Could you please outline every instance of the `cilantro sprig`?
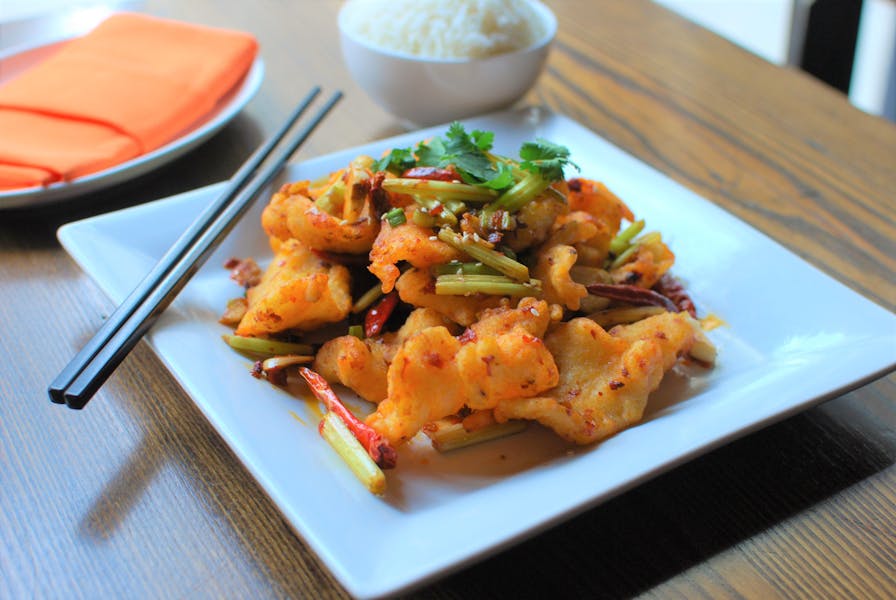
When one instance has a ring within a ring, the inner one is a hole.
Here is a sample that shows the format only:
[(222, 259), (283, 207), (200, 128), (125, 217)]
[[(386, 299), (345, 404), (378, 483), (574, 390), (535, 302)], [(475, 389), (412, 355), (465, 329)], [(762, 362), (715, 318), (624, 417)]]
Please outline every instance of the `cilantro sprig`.
[(557, 181), (564, 178), (564, 167), (571, 166), (578, 170), (578, 166), (569, 159), (570, 151), (565, 147), (541, 138), (537, 138), (534, 142), (525, 142), (520, 149), (521, 168), (530, 172), (536, 173), (548, 181)]
[(475, 129), (468, 132), (460, 122), (453, 122), (445, 134), (420, 143), (412, 150), (408, 148), (395, 149), (374, 164), (377, 170), (387, 170), (398, 174), (413, 166), (427, 166), (441, 168), (451, 166), (465, 183), (491, 189), (502, 193), (502, 199), (490, 208), (517, 209), (531, 198), (540, 193), (553, 182), (564, 179), (564, 169), (569, 166), (579, 169), (571, 160), (568, 148), (541, 138), (523, 144), (519, 151), (519, 161), (494, 155), (492, 151), (495, 136), (494, 132)]
[(399, 175), (406, 170), (415, 166), (417, 162), (410, 148), (397, 148), (392, 150), (386, 155), (374, 163), (374, 171), (388, 171), (394, 174)]
[(418, 164), (443, 168), (452, 165), (466, 183), (485, 185), (494, 189), (496, 184), (505, 187), (513, 181), (505, 173), (506, 169), (497, 167), (488, 153), (493, 148), (494, 132), (475, 130), (468, 133), (460, 122), (454, 122), (450, 126), (444, 138), (435, 138), (428, 143), (422, 142), (416, 148)]

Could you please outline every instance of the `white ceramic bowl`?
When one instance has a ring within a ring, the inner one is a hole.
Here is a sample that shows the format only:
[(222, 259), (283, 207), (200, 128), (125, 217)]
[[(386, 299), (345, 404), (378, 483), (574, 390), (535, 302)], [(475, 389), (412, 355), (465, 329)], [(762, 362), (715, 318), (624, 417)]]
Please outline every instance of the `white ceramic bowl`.
[(532, 87), (542, 70), (557, 29), (556, 16), (539, 0), (529, 0), (542, 21), (545, 32), (541, 39), (530, 47), (507, 53), (478, 59), (444, 59), (424, 58), (376, 47), (346, 30), (344, 8), (338, 16), (342, 52), (346, 65), (356, 81), (375, 102), (392, 114), (414, 125), (424, 126), (442, 123), (506, 107), (520, 98)]

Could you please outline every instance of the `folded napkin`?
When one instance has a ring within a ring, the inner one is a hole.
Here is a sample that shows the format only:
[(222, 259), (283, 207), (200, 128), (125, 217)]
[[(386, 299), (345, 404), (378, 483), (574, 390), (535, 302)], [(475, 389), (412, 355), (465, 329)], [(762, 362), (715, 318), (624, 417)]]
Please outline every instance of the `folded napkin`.
[(209, 112), (248, 73), (257, 52), (257, 42), (250, 34), (183, 23), (124, 12), (111, 17), (85, 36), (71, 41), (51, 57), (0, 87), (0, 190), (37, 186), (80, 177), (112, 166), (155, 149), (172, 140)]

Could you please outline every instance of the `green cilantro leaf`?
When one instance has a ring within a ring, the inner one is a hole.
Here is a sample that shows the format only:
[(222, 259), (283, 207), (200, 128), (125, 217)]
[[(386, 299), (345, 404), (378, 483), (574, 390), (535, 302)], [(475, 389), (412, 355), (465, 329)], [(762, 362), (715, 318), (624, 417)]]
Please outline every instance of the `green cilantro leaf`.
[(578, 170), (578, 166), (569, 159), (570, 152), (567, 147), (539, 138), (532, 142), (523, 143), (519, 153), (522, 160), (520, 167), (531, 172), (539, 174), (548, 181), (556, 181), (564, 178), (564, 168), (569, 165)]
[(513, 175), (513, 170), (504, 162), (497, 163), (497, 174), (491, 179), (480, 183), (481, 186), (496, 190), (502, 190), (511, 186), (514, 182)]
[(467, 133), (462, 124), (454, 121), (449, 128), (444, 141), (445, 153), (442, 157), (440, 166), (454, 165), (464, 180), (470, 183), (480, 183), (489, 181), (495, 178), (498, 173), (486, 151), (490, 149), (494, 136), (493, 132), (474, 131), (472, 135)]
[(429, 143), (420, 142), (416, 148), (416, 153), (419, 166), (425, 166), (438, 167), (442, 166), (442, 160), (446, 151), (443, 143), (441, 139), (437, 137), (432, 139)]
[(415, 166), (416, 162), (410, 148), (397, 148), (391, 150), (389, 154), (374, 162), (374, 171), (389, 171), (395, 174), (399, 175), (406, 170)]
[(495, 135), (494, 132), (488, 131), (475, 130), (471, 133), (471, 137), (475, 145), (484, 152), (488, 152), (492, 148)]

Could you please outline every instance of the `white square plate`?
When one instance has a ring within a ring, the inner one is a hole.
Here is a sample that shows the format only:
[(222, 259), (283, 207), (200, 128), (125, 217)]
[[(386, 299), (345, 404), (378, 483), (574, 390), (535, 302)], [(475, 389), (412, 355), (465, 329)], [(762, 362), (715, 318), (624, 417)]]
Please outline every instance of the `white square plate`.
[[(398, 468), (388, 473), (388, 493), (383, 499), (368, 494), (317, 433), (318, 408), (247, 375), (251, 363), (227, 347), (219, 337), (228, 330), (216, 322), (227, 300), (241, 293), (222, 266), (228, 257), (271, 257), (259, 220), (266, 194), (183, 291), (148, 336), (149, 343), (295, 528), (352, 595), (374, 597), (405, 591), (515, 543), (734, 438), (880, 377), (896, 366), (896, 317), (821, 273), (763, 235), (565, 117), (534, 108), (468, 119), (467, 126), (496, 132), (496, 151), (514, 155), (522, 142), (541, 136), (569, 147), (584, 176), (605, 181), (651, 229), (660, 230), (678, 258), (673, 272), (685, 282), (701, 314), (717, 314), (727, 325), (710, 333), (721, 352), (715, 369), (670, 373), (651, 399), (644, 422), (594, 446), (573, 449), (534, 425), (521, 435), (438, 456), (425, 442), (413, 443), (401, 450)], [(64, 247), (114, 301), (120, 302), (220, 188), (218, 184), (159, 201), (69, 224), (58, 231)], [(374, 155), (445, 131), (443, 126), (381, 141), (291, 166), (282, 180), (312, 179), (345, 165), (360, 152)]]

